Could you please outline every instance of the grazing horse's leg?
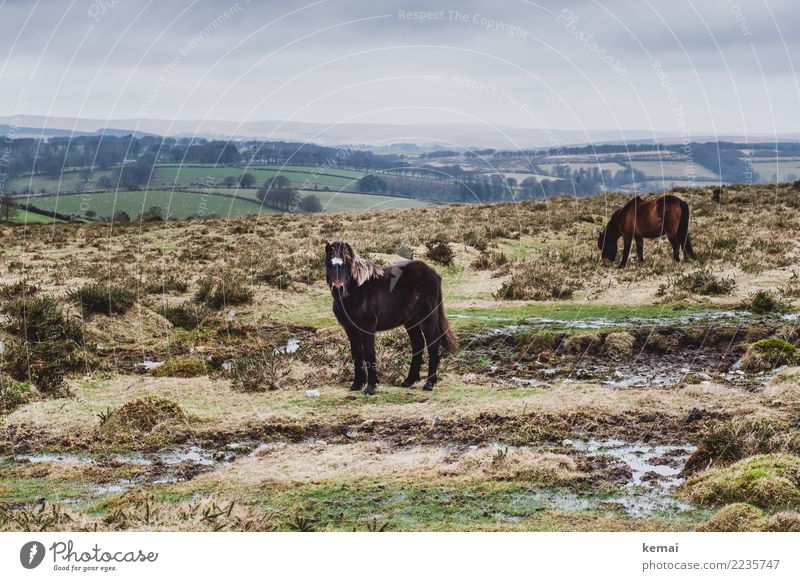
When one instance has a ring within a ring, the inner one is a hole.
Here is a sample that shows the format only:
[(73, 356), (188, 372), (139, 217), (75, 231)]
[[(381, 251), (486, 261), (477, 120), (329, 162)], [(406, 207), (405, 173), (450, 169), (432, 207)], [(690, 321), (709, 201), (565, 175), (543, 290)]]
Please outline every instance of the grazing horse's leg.
[(676, 237), (668, 237), (673, 249), (673, 257), (675, 262), (680, 262), (680, 254), (681, 244), (680, 240)]
[(643, 262), (644, 258), (643, 257), (643, 236), (636, 236), (635, 239), (636, 246), (637, 256), (639, 262)]
[(402, 387), (410, 387), (416, 382), (420, 380), (420, 372), (423, 360), (422, 352), (425, 348), (425, 341), (421, 328), (416, 324), (412, 324), (406, 327), (411, 343), (412, 353), (411, 366), (407, 377), (401, 384)]
[(346, 332), (350, 341), (351, 353), (355, 370), (353, 382), (350, 388), (351, 391), (360, 391), (366, 381), (366, 377), (364, 369), (364, 358), (361, 333), (358, 329), (347, 327)]
[(624, 268), (626, 265), (629, 258), (631, 248), (632, 240), (632, 235), (623, 235), (623, 252), (621, 261), (618, 268)]
[(376, 358), (375, 337), (376, 333), (375, 329), (369, 330), (366, 329), (361, 332), (365, 363), (367, 368), (367, 386), (363, 394), (370, 395), (375, 393), (378, 381), (377, 374), (377, 365)]
[(437, 375), (440, 357), (439, 350), (439, 339), (436, 326), (435, 314), (426, 318), (422, 325), (422, 332), (427, 343), (429, 360), (428, 365), (428, 375), (423, 390), (428, 391), (432, 391), (435, 384), (438, 380), (438, 375)]

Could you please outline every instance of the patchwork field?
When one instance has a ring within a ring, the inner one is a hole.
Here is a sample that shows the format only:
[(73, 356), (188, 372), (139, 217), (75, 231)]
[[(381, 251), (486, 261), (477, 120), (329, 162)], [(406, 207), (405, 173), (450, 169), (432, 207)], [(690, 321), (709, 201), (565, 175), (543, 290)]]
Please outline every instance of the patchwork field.
[(78, 216), (85, 216), (87, 211), (94, 211), (97, 217), (110, 217), (124, 211), (132, 218), (136, 218), (153, 206), (157, 206), (163, 209), (163, 217), (173, 219), (181, 219), (195, 217), (235, 217), (262, 213), (269, 214), (277, 211), (246, 198), (176, 191), (152, 191), (102, 192), (87, 194), (47, 196), (31, 198), (29, 203), (43, 210)]
[[(626, 198), (620, 195), (489, 205), (458, 205), (319, 215), (282, 214), (159, 223), (3, 226), (0, 403), (0, 530), (800, 530), (800, 351), (798, 250), (800, 193), (787, 187), (729, 187), (715, 195), (711, 187), (679, 192), (692, 206), (690, 230), (700, 260), (674, 264), (667, 240), (646, 240), (644, 261), (622, 270), (601, 265), (596, 231)], [(323, 266), (324, 243), (347, 239), (364, 256), (381, 264), (412, 256), (430, 262), (443, 277), (444, 303), (462, 348), (444, 359), (441, 380), (432, 393), (400, 387), (411, 357), (404, 330), (381, 333), (377, 341), (380, 384), (374, 397), (348, 390), (352, 374), (347, 338), (333, 317)]]

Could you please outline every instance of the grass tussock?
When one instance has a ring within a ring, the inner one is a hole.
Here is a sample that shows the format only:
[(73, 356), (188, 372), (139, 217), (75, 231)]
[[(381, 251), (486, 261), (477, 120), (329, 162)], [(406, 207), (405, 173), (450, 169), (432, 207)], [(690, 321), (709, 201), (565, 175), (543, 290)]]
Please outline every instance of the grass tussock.
[(748, 503), (761, 508), (769, 509), (796, 508), (800, 507), (800, 457), (788, 454), (768, 454), (750, 457), (725, 467), (710, 469), (689, 479), (682, 487), (682, 493), (690, 501), (703, 506), (720, 506), (733, 503)]
[(206, 361), (198, 357), (176, 357), (169, 358), (162, 364), (152, 370), (152, 375), (159, 377), (175, 377), (182, 378), (197, 377), (207, 375), (208, 371), (208, 366)]
[(759, 340), (750, 346), (741, 361), (741, 365), (743, 370), (753, 373), (768, 371), (781, 366), (794, 364), (798, 358), (797, 348), (792, 344), (780, 338), (772, 338)]
[(787, 426), (765, 419), (752, 419), (748, 417), (740, 417), (727, 420), (714, 420), (705, 422), (692, 437), (698, 448), (687, 463), (685, 471), (690, 472), (703, 469), (713, 464), (729, 464), (750, 456), (779, 452), (800, 452), (800, 434), (791, 430), (787, 430)]
[(101, 418), (100, 434), (106, 439), (117, 442), (138, 440), (155, 432), (169, 433), (176, 428), (185, 426), (188, 422), (188, 416), (178, 404), (171, 400), (150, 396), (131, 401), (113, 410), (106, 416)]

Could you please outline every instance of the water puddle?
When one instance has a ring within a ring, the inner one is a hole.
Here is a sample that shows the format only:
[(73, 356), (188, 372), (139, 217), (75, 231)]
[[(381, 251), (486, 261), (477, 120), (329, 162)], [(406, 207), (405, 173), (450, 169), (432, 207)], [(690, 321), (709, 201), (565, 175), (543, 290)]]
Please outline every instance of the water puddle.
[(638, 442), (628, 442), (612, 439), (591, 439), (565, 442), (571, 447), (591, 457), (608, 456), (624, 463), (631, 470), (631, 478), (625, 485), (625, 494), (610, 500), (611, 503), (617, 503), (629, 516), (644, 517), (662, 513), (675, 513), (694, 509), (691, 505), (682, 501), (674, 496), (674, 492), (683, 481), (681, 474), (682, 469), (695, 447), (688, 443), (681, 445), (654, 445)]

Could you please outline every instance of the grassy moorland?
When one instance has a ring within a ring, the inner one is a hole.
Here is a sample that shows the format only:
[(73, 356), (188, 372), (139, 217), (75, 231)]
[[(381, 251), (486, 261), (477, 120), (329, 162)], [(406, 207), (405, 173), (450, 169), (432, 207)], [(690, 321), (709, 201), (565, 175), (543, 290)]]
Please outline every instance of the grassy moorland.
[[(2, 227), (0, 269), (2, 368), (0, 375), (0, 530), (797, 530), (800, 525), (798, 347), (800, 328), (796, 316), (800, 192), (783, 186), (681, 192), (693, 208), (691, 230), (699, 261), (674, 264), (666, 240), (645, 242), (645, 261), (621, 270), (601, 265), (595, 233), (624, 198), (616, 195), (511, 204), (438, 206), (386, 211), (316, 215), (276, 214), (215, 221)], [(445, 360), (441, 381), (432, 393), (400, 388), (410, 355), (404, 332), (383, 333), (378, 340), (381, 386), (374, 397), (349, 392), (350, 363), (346, 339), (333, 317), (321, 259), (325, 241), (348, 239), (363, 255), (382, 263), (410, 256), (430, 261), (443, 276), (445, 304), (463, 347)]]

